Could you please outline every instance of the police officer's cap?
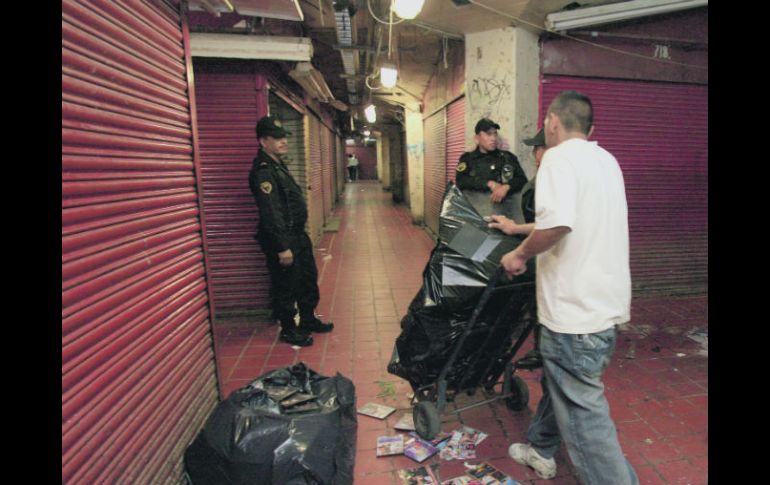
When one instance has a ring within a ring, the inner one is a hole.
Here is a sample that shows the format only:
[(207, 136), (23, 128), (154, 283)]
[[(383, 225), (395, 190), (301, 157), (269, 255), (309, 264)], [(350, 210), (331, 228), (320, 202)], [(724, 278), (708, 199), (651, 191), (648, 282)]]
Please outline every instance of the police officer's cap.
[(271, 116), (265, 116), (258, 121), (256, 128), (257, 138), (268, 136), (275, 138), (283, 138), (292, 133), (285, 130), (282, 126), (281, 121)]
[(500, 126), (493, 121), (487, 118), (483, 118), (476, 123), (475, 129), (475, 133), (478, 134), (482, 131), (486, 132), (492, 128), (500, 130)]
[(526, 145), (535, 147), (542, 146), (546, 146), (544, 135), (544, 131), (542, 127), (536, 135), (530, 138), (524, 139), (523, 142)]

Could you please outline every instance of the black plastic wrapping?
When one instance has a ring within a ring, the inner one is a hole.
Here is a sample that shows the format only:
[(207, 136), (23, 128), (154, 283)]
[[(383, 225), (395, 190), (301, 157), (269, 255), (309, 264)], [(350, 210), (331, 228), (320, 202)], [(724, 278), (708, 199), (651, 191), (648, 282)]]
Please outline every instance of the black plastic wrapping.
[[(466, 327), (483, 291), (493, 277), (503, 255), (517, 247), (525, 238), (518, 236), (508, 236), (497, 230), (488, 228), (488, 224), (455, 185), (450, 182), (446, 188), (440, 214), (438, 241), (423, 272), (423, 283), (401, 322), (402, 332), (397, 339), (388, 371), (409, 381), (414, 389), (435, 381), (460, 336)], [(448, 376), (450, 387), (473, 360), (475, 351), (479, 350), (488, 337), (492, 323), (515, 295), (515, 286), (522, 282), (521, 304), (509, 306), (514, 314), (508, 316), (513, 325), (523, 319), (524, 315), (517, 315), (517, 311), (533, 307), (523, 304), (533, 299), (534, 262), (530, 260), (527, 272), (509, 281), (503, 275), (497, 284), (514, 288), (493, 295), (483, 310)], [(509, 345), (515, 332), (511, 331), (504, 334), (498, 345), (500, 349)]]
[[(261, 484), (287, 485), (326, 484), (341, 485), (352, 484), (355, 458), (357, 425), (354, 384), (339, 373), (333, 377), (321, 376), (301, 362), (291, 367), (274, 370), (261, 376), (248, 385), (234, 392), (217, 406), (208, 419), (203, 429), (185, 452), (185, 465), (192, 485), (254, 485)], [(279, 405), (264, 390), (266, 384), (274, 387), (287, 386), (300, 392), (316, 394), (320, 409), (301, 414), (284, 414)]]

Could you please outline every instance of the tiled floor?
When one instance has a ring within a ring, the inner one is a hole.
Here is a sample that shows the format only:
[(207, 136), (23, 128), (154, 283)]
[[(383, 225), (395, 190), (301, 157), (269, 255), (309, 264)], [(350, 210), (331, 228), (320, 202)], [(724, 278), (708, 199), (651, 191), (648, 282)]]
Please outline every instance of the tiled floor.
[[(220, 368), (225, 396), (268, 370), (302, 361), (321, 374), (332, 375), (338, 371), (354, 380), (359, 405), (372, 401), (407, 409), (409, 384), (386, 372), (400, 320), (421, 284), (421, 274), (434, 243), (421, 228), (412, 224), (405, 209), (392, 203), (390, 193), (382, 190), (378, 182), (362, 181), (347, 185), (344, 199), (335, 212), (342, 218), (339, 232), (325, 234), (317, 247), (321, 301), (317, 312), (336, 323), (333, 333), (315, 336), (315, 345), (298, 350), (277, 341), (278, 325), (241, 318), (216, 322)], [(632, 320), (620, 334), (613, 361), (605, 376), (606, 393), (624, 452), (636, 469), (642, 484), (708, 484), (708, 347), (687, 336), (691, 330), (708, 328), (707, 296), (636, 298), (632, 304)], [(442, 430), (452, 431), (459, 422), (486, 432), (490, 436), (478, 446), (479, 461), (487, 461), (523, 484), (550, 483), (564, 485), (577, 483), (564, 448), (557, 454), (558, 478), (548, 481), (538, 479), (532, 471), (507, 458), (508, 444), (525, 439), (527, 427), (541, 395), (538, 372), (521, 371), (520, 376), (530, 385), (529, 408), (515, 414), (498, 401), (443, 418)], [(396, 470), (419, 466), (407, 457), (376, 458), (374, 450), (377, 436), (395, 433), (392, 426), (404, 411), (399, 410), (384, 421), (359, 415), (355, 484), (398, 484)], [(437, 456), (425, 463), (439, 462), (442, 480), (463, 474), (461, 461), (442, 461)], [(463, 395), (456, 404), (478, 400)], [(530, 349), (531, 338), (519, 355)]]

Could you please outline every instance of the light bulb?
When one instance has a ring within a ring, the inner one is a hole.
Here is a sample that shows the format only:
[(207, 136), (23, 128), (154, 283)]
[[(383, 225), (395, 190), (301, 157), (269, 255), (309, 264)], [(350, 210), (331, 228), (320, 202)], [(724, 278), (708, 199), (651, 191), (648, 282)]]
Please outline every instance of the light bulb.
[(373, 123), (376, 121), (376, 110), (375, 105), (371, 104), (367, 107), (364, 110), (366, 118), (368, 122)]
[(394, 64), (383, 63), (380, 70), (380, 79), (381, 83), (384, 87), (391, 88), (395, 86), (397, 80), (398, 72)]
[(394, 12), (402, 19), (413, 19), (419, 14), (424, 4), (424, 0), (394, 0), (393, 7)]

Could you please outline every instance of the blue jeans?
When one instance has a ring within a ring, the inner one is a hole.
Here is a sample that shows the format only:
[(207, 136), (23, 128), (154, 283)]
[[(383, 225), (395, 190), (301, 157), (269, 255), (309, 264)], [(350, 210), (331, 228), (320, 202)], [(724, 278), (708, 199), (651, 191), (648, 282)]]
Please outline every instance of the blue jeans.
[(615, 328), (592, 334), (573, 335), (554, 332), (542, 325), (539, 344), (544, 366), (544, 370), (541, 382), (543, 395), (528, 431), (528, 442), (544, 458), (553, 458), (563, 438), (580, 480), (584, 485), (638, 485), (639, 481), (635, 471), (625, 458), (619, 445), (616, 428), (609, 414), (609, 407), (604, 394), (604, 386), (600, 379), (609, 362), (615, 347), (616, 333)]

